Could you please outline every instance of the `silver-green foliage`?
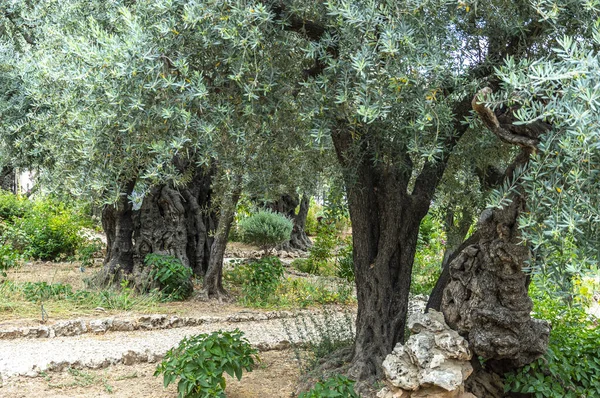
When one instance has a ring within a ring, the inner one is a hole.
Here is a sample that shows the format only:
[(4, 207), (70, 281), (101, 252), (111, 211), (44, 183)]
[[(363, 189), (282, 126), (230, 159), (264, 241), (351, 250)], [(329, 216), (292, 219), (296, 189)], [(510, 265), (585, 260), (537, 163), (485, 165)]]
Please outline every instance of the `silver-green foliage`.
[(239, 222), (238, 226), (241, 232), (243, 238), (246, 242), (258, 245), (265, 250), (265, 252), (284, 242), (289, 241), (293, 226), (293, 222), (285, 216), (267, 209), (264, 210), (260, 210)]
[(568, 36), (559, 39), (552, 60), (523, 61), (519, 63), (509, 60), (499, 74), (508, 88), (508, 101), (519, 108), (517, 114), (522, 124), (539, 119), (552, 124), (552, 131), (544, 136), (528, 167), (521, 176), (527, 193), (528, 207), (521, 220), (521, 226), (535, 254), (534, 265), (559, 280), (564, 287), (568, 288), (569, 275), (576, 274), (597, 264), (600, 245), (600, 144), (600, 56), (597, 50), (600, 40), (597, 22), (591, 29), (591, 37), (579, 41)]

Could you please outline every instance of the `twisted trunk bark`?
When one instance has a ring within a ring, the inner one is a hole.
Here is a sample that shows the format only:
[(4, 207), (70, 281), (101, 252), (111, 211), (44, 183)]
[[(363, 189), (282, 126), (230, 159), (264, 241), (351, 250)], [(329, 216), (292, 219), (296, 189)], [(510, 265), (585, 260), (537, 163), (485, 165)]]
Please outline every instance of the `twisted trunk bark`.
[(134, 230), (132, 202), (131, 204), (129, 197), (132, 193), (135, 185), (135, 179), (126, 184), (116, 203), (111, 205), (105, 205), (102, 212), (102, 225), (107, 238), (107, 246), (106, 255), (103, 268), (91, 280), (99, 286), (117, 285), (133, 271), (134, 265), (134, 250), (132, 238)]
[[(353, 252), (358, 304), (355, 344), (349, 372), (350, 376), (367, 384), (383, 376), (381, 366), (384, 359), (404, 337), (412, 270), (420, 223), (429, 209), (429, 201), (406, 193), (411, 170), (404, 166), (382, 165), (373, 161), (374, 157), (364, 156), (346, 177), (349, 208), (353, 229)], [(351, 135), (343, 130), (332, 135), (339, 160), (343, 165), (348, 164), (347, 154), (352, 142)]]
[(197, 170), (190, 182), (185, 186), (177, 189), (170, 185), (162, 185), (152, 188), (145, 197), (141, 207), (135, 216), (135, 246), (136, 260), (141, 264), (148, 253), (152, 253), (172, 255), (177, 258), (186, 266), (191, 268), (197, 275), (204, 275), (208, 266), (211, 245), (213, 240), (211, 233), (215, 228), (215, 217), (211, 207), (211, 190), (212, 172), (208, 170)]
[[(305, 251), (313, 245), (305, 231), (306, 220), (310, 204), (310, 197), (304, 194), (299, 199), (298, 195), (292, 195), (284, 194), (276, 201), (268, 204), (267, 207), (273, 211), (277, 212), (286, 216), (293, 221), (294, 224), (291, 235), (290, 240), (280, 245), (278, 249), (287, 251), (298, 250)], [(299, 204), (299, 209), (298, 214), (294, 211)]]
[(241, 175), (235, 178), (232, 188), (222, 202), (218, 223), (218, 227), (210, 251), (210, 258), (207, 271), (204, 278), (203, 287), (200, 297), (204, 299), (214, 298), (221, 300), (228, 295), (222, 285), (222, 274), (224, 255), (230, 230), (234, 219), (236, 207), (240, 197), (242, 188), (242, 182)]

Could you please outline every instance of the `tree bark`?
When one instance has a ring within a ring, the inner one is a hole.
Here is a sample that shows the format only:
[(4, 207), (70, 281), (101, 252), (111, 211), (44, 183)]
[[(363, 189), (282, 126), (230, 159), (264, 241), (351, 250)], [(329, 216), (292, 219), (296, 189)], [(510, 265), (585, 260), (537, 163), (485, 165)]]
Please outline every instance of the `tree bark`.
[(443, 292), (442, 307), (447, 323), (461, 334), (467, 336), (470, 346), (476, 354), (488, 360), (486, 364), (494, 371), (501, 374), (509, 370), (523, 366), (542, 356), (547, 348), (550, 328), (547, 322), (531, 318), (532, 302), (528, 295), (528, 277), (522, 270), (529, 257), (529, 250), (521, 241), (518, 229), (518, 217), (524, 206), (524, 199), (519, 195), (512, 197), (512, 204), (501, 209), (485, 210), (478, 221), (479, 241), (466, 247), (449, 265), (450, 282)]
[[(397, 343), (403, 340), (408, 306), (408, 296), (420, 222), (427, 213), (429, 206), (429, 200), (421, 200), (406, 193), (411, 171), (403, 167), (385, 166), (372, 161), (373, 157), (366, 155), (347, 177), (347, 189), (349, 208), (353, 229), (353, 252), (358, 303), (356, 326), (356, 337), (351, 365), (349, 372), (350, 376), (367, 383), (382, 377), (381, 364)], [(342, 164), (347, 164), (346, 154), (351, 144), (350, 134), (337, 132), (332, 135), (338, 156)]]
[(515, 170), (528, 162), (529, 154), (537, 149), (540, 135), (550, 128), (546, 123), (536, 122), (529, 125), (514, 125), (511, 113), (498, 116), (482, 103), (492, 89), (485, 88), (473, 98), (472, 106), (488, 129), (504, 141), (522, 148), (520, 154), (506, 172), (507, 178), (514, 184), (510, 194), (510, 204), (497, 208), (483, 210), (477, 225), (479, 240), (464, 248), (448, 267), (450, 280), (443, 293), (442, 310), (449, 325), (467, 338), (470, 346), (476, 354), (487, 360), (486, 365), (493, 371), (500, 373), (526, 365), (544, 354), (547, 348), (550, 328), (547, 322), (531, 318), (532, 302), (528, 295), (529, 278), (522, 270), (529, 258), (529, 250), (523, 243), (519, 233), (518, 222), (519, 215), (525, 208), (526, 198), (519, 181), (515, 179)]
[(210, 251), (210, 258), (207, 271), (204, 278), (203, 289), (199, 296), (204, 299), (217, 298), (219, 301), (228, 296), (222, 285), (222, 274), (224, 255), (226, 248), (229, 233), (234, 219), (236, 207), (240, 197), (242, 188), (241, 175), (235, 178), (232, 188), (222, 202), (218, 224), (214, 239)]
[[(305, 231), (306, 220), (310, 204), (310, 196), (303, 194), (300, 199), (295, 193), (294, 195), (284, 194), (276, 201), (268, 204), (267, 207), (272, 210), (284, 215), (293, 221), (294, 224), (291, 235), (290, 240), (279, 246), (278, 249), (289, 251), (295, 250), (306, 251), (312, 244)], [(295, 210), (298, 205), (300, 206), (297, 215)]]
[(208, 266), (211, 245), (213, 238), (210, 236), (215, 227), (214, 213), (211, 207), (211, 183), (213, 174), (211, 170), (198, 169), (188, 185), (176, 188), (169, 184), (161, 185), (152, 188), (145, 197), (141, 207), (137, 212), (135, 218), (135, 232), (134, 236), (136, 260), (141, 264), (148, 253), (165, 254), (175, 256), (186, 266), (191, 268), (198, 275), (204, 275)]
[(134, 265), (134, 249), (132, 240), (134, 229), (132, 204), (129, 197), (133, 191), (135, 184), (135, 179), (126, 184), (116, 203), (111, 205), (105, 205), (102, 212), (102, 225), (107, 238), (107, 246), (106, 255), (103, 268), (92, 279), (97, 285), (102, 286), (117, 285), (133, 271)]
[(15, 169), (9, 166), (5, 166), (7, 167), (2, 168), (0, 172), (0, 189), (16, 194), (16, 181), (15, 183), (16, 178)]

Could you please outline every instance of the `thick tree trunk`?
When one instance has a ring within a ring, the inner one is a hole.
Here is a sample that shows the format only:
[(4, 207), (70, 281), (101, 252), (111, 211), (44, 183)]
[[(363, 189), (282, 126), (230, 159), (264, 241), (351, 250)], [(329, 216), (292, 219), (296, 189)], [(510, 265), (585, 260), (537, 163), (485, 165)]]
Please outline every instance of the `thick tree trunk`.
[(210, 171), (198, 170), (189, 183), (185, 187), (175, 188), (170, 185), (162, 185), (152, 188), (144, 198), (141, 208), (137, 211), (135, 219), (135, 246), (136, 260), (141, 264), (148, 253), (167, 254), (177, 257), (184, 265), (193, 269), (196, 274), (203, 275), (208, 267), (208, 263), (212, 241), (211, 233), (215, 228), (214, 214), (210, 207), (211, 192), (210, 187), (212, 176)]
[(107, 246), (105, 259), (103, 269), (96, 274), (93, 279), (94, 283), (100, 286), (118, 285), (122, 280), (132, 273), (134, 266), (134, 249), (132, 240), (134, 229), (132, 204), (129, 199), (135, 185), (135, 181), (130, 181), (126, 185), (117, 202), (112, 205), (105, 205), (102, 212), (102, 223), (107, 239)]
[[(429, 201), (420, 201), (406, 192), (410, 175), (406, 167), (390, 167), (372, 162), (372, 157), (364, 156), (363, 160), (347, 176), (347, 190), (350, 214), (353, 228), (353, 251), (358, 303), (355, 345), (349, 375), (367, 384), (382, 377), (381, 364), (397, 343), (403, 340), (407, 313), (412, 270), (420, 223), (428, 211)], [(346, 149), (349, 145), (349, 134), (338, 133), (333, 135), (335, 147), (341, 161), (345, 162)]]
[[(296, 194), (291, 195), (285, 194), (280, 197), (277, 201), (268, 204), (267, 207), (272, 210), (284, 215), (293, 220), (294, 225), (291, 235), (290, 240), (279, 246), (278, 249), (288, 251), (297, 250), (306, 251), (312, 244), (305, 231), (306, 220), (310, 204), (310, 197), (304, 194), (300, 199)], [(295, 209), (300, 205), (298, 214), (295, 213)]]
[(524, 199), (519, 195), (514, 195), (511, 204), (502, 209), (484, 210), (478, 222), (479, 241), (466, 247), (449, 265), (450, 281), (443, 294), (442, 307), (446, 320), (451, 327), (467, 337), (470, 346), (476, 354), (488, 360), (487, 365), (493, 370), (500, 374), (509, 370), (523, 366), (542, 356), (546, 352), (550, 328), (547, 322), (534, 319), (530, 316), (533, 305), (528, 295), (528, 277), (522, 270), (529, 258), (529, 251), (521, 240), (518, 229), (518, 217), (524, 206)]
[(217, 230), (210, 251), (210, 258), (208, 268), (204, 278), (203, 289), (199, 296), (204, 299), (214, 298), (221, 300), (228, 295), (222, 285), (222, 275), (224, 255), (230, 230), (234, 219), (236, 207), (241, 194), (242, 185), (240, 175), (233, 183), (233, 187), (224, 199), (221, 207)]
[(528, 295), (529, 277), (523, 271), (530, 254), (519, 233), (518, 218), (525, 207), (526, 199), (519, 181), (515, 179), (515, 170), (528, 162), (529, 154), (536, 150), (540, 136), (551, 127), (540, 121), (527, 125), (514, 125), (511, 113), (499, 116), (481, 103), (492, 90), (486, 87), (473, 99), (472, 106), (486, 126), (503, 141), (520, 146), (522, 151), (506, 172), (507, 178), (515, 183), (510, 196), (511, 203), (501, 208), (487, 209), (481, 214), (477, 225), (479, 240), (463, 249), (449, 265), (450, 280), (443, 293), (442, 310), (449, 325), (467, 338), (474, 353), (486, 359), (486, 367), (501, 374), (509, 370), (524, 366), (543, 355), (547, 349), (550, 327), (547, 322), (531, 318), (532, 302)]

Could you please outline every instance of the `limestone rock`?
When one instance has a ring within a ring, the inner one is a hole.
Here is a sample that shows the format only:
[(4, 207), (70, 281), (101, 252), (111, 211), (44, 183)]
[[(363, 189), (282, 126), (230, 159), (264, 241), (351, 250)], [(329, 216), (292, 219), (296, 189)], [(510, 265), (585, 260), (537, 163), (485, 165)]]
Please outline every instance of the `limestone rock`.
[(54, 332), (56, 337), (63, 336), (74, 336), (82, 334), (87, 332), (87, 328), (85, 320), (68, 320), (66, 321), (62, 321), (57, 323), (53, 326)]
[(467, 341), (445, 323), (443, 315), (436, 311), (430, 310), (428, 314), (416, 313), (410, 316), (407, 325), (413, 334), (409, 338), (404, 346), (399, 343), (383, 362), (383, 367), (388, 387), (379, 393), (377, 397), (384, 398), (456, 398), (464, 396), (464, 382), (473, 371), (469, 361), (472, 355), (468, 346)]

